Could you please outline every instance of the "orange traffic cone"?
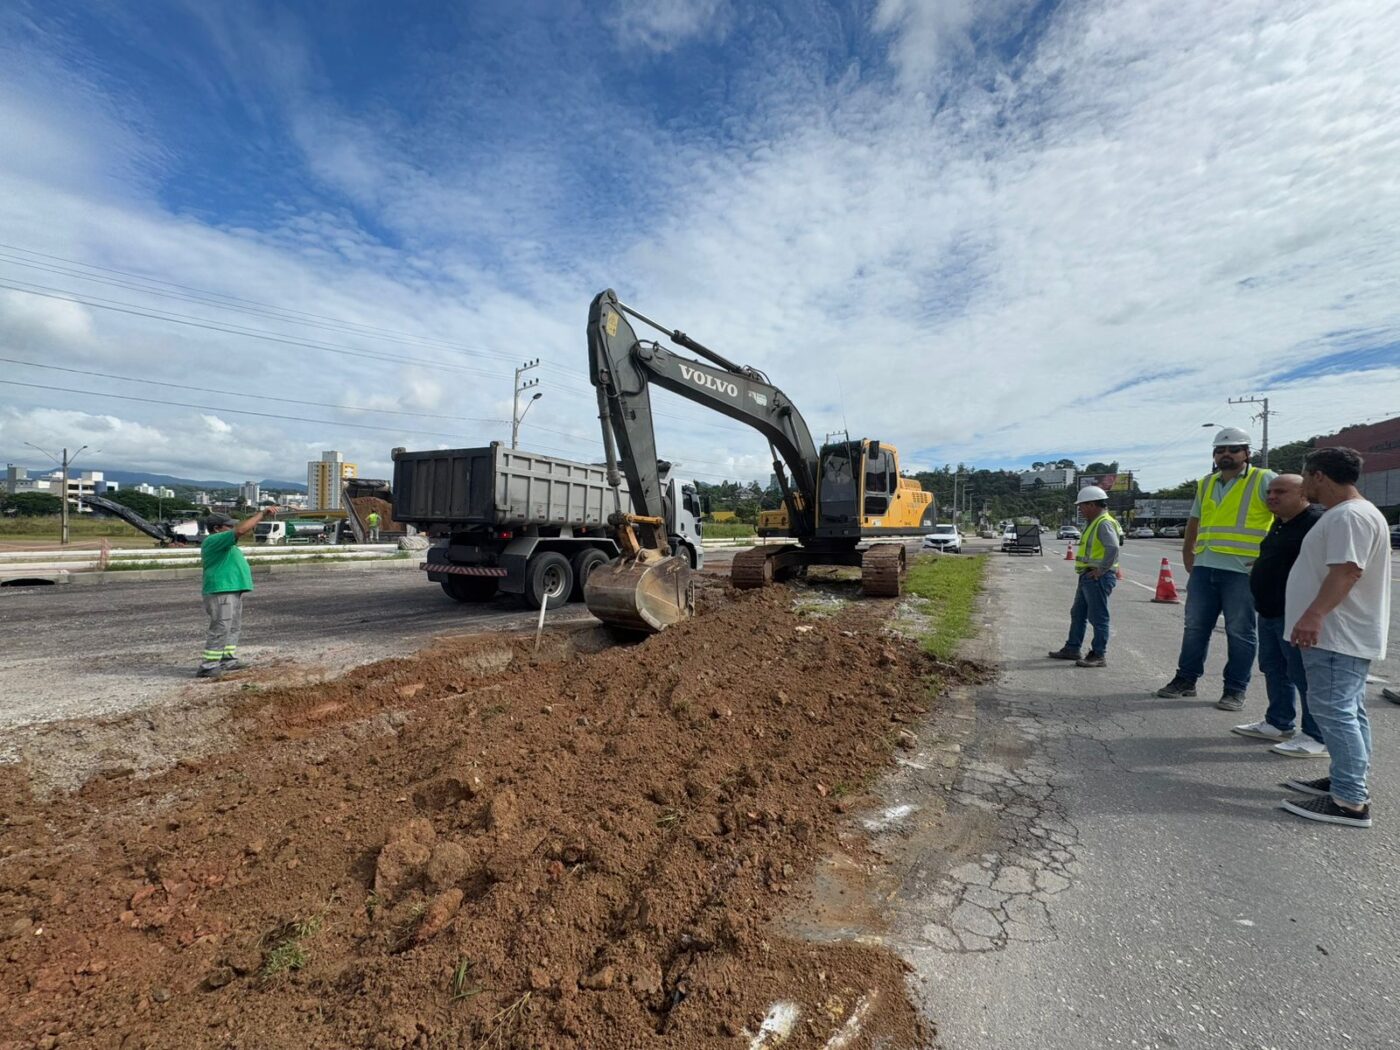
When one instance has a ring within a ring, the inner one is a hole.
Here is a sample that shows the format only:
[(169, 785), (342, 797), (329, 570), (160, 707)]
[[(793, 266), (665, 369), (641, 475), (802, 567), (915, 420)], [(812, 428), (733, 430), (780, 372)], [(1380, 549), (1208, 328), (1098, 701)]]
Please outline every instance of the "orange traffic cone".
[(1074, 561), (1073, 543), (1067, 544), (1066, 554), (1064, 560), (1069, 561)]
[(1158, 603), (1168, 603), (1179, 604), (1180, 600), (1176, 589), (1167, 558), (1162, 558), (1161, 566), (1156, 591), (1152, 601)]

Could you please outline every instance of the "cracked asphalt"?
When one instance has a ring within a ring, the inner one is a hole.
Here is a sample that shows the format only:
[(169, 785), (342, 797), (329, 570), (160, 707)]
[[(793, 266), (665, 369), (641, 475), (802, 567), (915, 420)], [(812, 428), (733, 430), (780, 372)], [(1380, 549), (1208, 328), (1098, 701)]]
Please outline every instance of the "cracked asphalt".
[[(1400, 789), (1400, 707), (1379, 699), (1380, 686), (1400, 680), (1397, 655), (1374, 667), (1369, 695), (1375, 751), (1372, 785), (1376, 826), (1368, 831), (1307, 823), (1277, 810), (1286, 777), (1326, 775), (1326, 762), (1272, 756), (1267, 744), (1232, 735), (1230, 726), (1263, 718), (1264, 684), (1256, 673), (1244, 713), (1216, 711), (1225, 637), (1218, 630), (1199, 699), (1170, 701), (1151, 694), (1171, 677), (1180, 636), (1183, 607), (1150, 603), (1161, 557), (1169, 557), (1179, 587), (1184, 579), (1176, 541), (1129, 541), (1124, 558), (1125, 579), (1113, 595), (1114, 635), (1106, 670), (1079, 669), (1044, 658), (1064, 641), (1073, 589), (1072, 566), (1057, 558), (992, 556), (982, 656), (1001, 665), (997, 681), (960, 697), (933, 728), (903, 778), (942, 793), (916, 829), (907, 828), (890, 940), (912, 961), (926, 1008), (947, 1050), (1084, 1050), (1088, 1048), (1378, 1048), (1400, 1045)], [(1400, 624), (1392, 621), (1392, 651), (1400, 648)]]

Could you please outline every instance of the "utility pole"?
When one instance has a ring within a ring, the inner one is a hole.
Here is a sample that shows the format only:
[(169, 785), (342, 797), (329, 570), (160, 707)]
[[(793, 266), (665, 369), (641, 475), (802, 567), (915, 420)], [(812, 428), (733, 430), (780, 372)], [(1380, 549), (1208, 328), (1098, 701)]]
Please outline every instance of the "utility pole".
[(59, 497), (61, 502), (61, 522), (60, 541), (62, 545), (68, 545), (70, 536), (67, 483), (70, 464), (89, 446), (84, 445), (78, 448), (70, 458), (67, 447), (63, 448), (61, 459), (36, 445), (25, 441), (26, 446), (42, 452), (51, 459), (60, 464), (61, 472)]
[[(511, 449), (517, 448), (519, 427), (524, 415), (520, 410), (519, 406), (520, 394), (540, 383), (538, 378), (528, 380), (522, 384), (521, 379), (522, 374), (529, 370), (536, 368), (539, 364), (539, 358), (524, 362), (520, 367), (515, 369), (514, 383)], [(534, 401), (541, 397), (542, 393), (537, 393), (526, 403), (526, 413)]]
[(1257, 420), (1262, 420), (1262, 445), (1260, 451), (1261, 462), (1260, 466), (1267, 469), (1269, 465), (1269, 417), (1272, 413), (1269, 408), (1269, 397), (1261, 397), (1252, 397), (1234, 398), (1227, 399), (1229, 404), (1262, 404), (1262, 410), (1251, 418)]

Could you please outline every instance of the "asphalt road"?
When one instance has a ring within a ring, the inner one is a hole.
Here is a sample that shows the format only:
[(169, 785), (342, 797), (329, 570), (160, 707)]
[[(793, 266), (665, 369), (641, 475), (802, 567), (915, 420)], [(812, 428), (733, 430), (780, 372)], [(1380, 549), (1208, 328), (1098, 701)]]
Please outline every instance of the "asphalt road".
[[(175, 703), (212, 687), (191, 677), (198, 662), (205, 623), (198, 579), (118, 581), (95, 585), (0, 588), (0, 729), (75, 718), (112, 715), (147, 706)], [(413, 652), (438, 635), (532, 628), (538, 615), (517, 598), (502, 596), (482, 605), (458, 604), (416, 570), (367, 566), (326, 567), (269, 575), (255, 573), (256, 590), (246, 599), (240, 657), (256, 665), (290, 664), (335, 674), (365, 662)], [(590, 618), (579, 603), (549, 613), (550, 624)], [(709, 551), (706, 567), (727, 574), (732, 550)]]
[(1216, 711), (1225, 638), (1217, 629), (1199, 700), (1163, 700), (1152, 695), (1173, 673), (1184, 607), (1150, 603), (1161, 557), (1168, 557), (1180, 587), (1179, 540), (1129, 540), (1123, 559), (1127, 577), (1112, 598), (1114, 632), (1107, 670), (1086, 670), (1044, 658), (1064, 641), (1073, 586), (1072, 566), (1048, 551), (1045, 558), (992, 555), (989, 636), (1004, 671), (997, 682), (976, 693), (949, 816), (956, 826), (960, 813), (998, 821), (999, 844), (939, 882), (950, 917), (908, 946), (946, 1050), (1085, 1050), (1089, 1048), (1380, 1048), (1400, 1045), (1400, 772), (1400, 708), (1379, 698), (1380, 685), (1400, 678), (1400, 602), (1392, 610), (1390, 659), (1372, 668), (1374, 829), (1362, 830), (1309, 823), (1277, 810), (1285, 777), (1326, 775), (1326, 762), (1271, 756), (1267, 744), (1232, 735), (1229, 726), (1263, 718), (1263, 682), (1256, 674), (1244, 713)]

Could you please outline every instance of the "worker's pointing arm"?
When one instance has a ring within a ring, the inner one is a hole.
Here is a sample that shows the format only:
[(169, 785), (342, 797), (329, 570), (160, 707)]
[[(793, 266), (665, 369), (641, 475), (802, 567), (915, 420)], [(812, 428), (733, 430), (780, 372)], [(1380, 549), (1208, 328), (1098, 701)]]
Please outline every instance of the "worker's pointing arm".
[(277, 509), (274, 505), (262, 509), (250, 517), (240, 522), (234, 529), (235, 534), (240, 538), (247, 535), (266, 517), (274, 517)]

